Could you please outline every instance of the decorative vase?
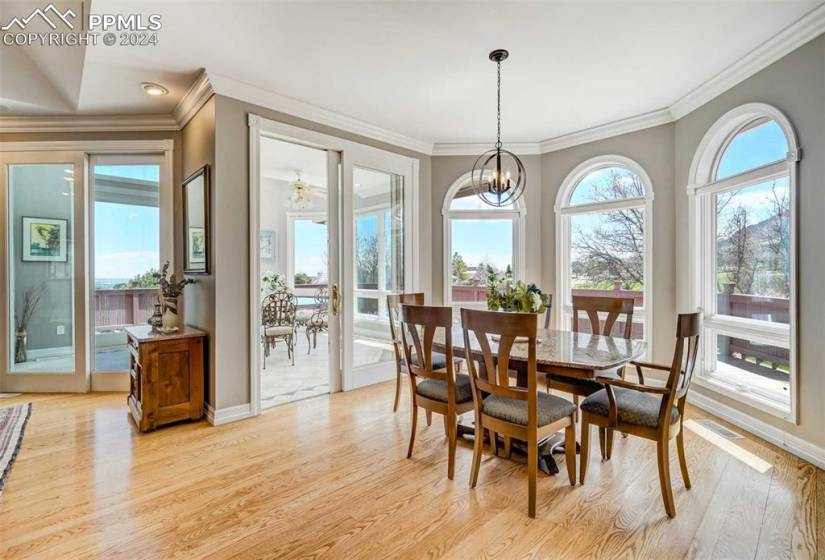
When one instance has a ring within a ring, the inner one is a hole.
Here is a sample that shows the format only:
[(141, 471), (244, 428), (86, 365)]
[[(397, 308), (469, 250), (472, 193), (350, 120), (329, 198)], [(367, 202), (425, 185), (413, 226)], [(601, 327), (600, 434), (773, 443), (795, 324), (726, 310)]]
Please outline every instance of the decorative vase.
[(163, 322), (163, 316), (161, 303), (159, 301), (154, 304), (154, 312), (152, 316), (147, 321), (149, 325), (151, 325), (154, 330), (156, 330), (162, 326)]
[(16, 331), (15, 346), (15, 363), (22, 363), (27, 361), (27, 334), (26, 330)]
[(178, 326), (178, 312), (177, 297), (163, 297), (163, 306), (162, 325), (163, 329), (168, 331), (176, 329)]

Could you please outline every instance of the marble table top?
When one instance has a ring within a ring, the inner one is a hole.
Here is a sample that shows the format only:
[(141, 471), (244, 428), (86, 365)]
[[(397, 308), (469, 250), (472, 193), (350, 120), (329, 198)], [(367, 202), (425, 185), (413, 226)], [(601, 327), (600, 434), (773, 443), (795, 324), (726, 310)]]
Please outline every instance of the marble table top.
[[(616, 368), (640, 357), (647, 349), (644, 341), (550, 329), (539, 329), (537, 335), (537, 344), (536, 353), (538, 365), (596, 371)], [(465, 355), (463, 331), (460, 325), (454, 325), (452, 331), (452, 341), (455, 353), (461, 356)], [(528, 348), (527, 342), (516, 342), (511, 352), (511, 360), (527, 360)], [(445, 335), (443, 329), (437, 329), (434, 339), (434, 350), (443, 351), (445, 346)], [(470, 339), (473, 355), (480, 357), (481, 351), (475, 336), (471, 332)], [(491, 335), (490, 344), (493, 352), (497, 352), (497, 344)]]

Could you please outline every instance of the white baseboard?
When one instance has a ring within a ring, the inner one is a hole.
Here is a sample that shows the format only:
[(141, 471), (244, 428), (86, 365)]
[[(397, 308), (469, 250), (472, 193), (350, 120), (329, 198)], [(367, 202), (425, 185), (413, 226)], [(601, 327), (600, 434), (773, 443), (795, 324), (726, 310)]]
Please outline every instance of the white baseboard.
[(217, 426), (245, 419), (253, 416), (251, 403), (224, 408), (215, 410), (210, 404), (206, 403), (205, 408), (206, 418), (212, 426)]
[(734, 408), (719, 402), (712, 398), (694, 391), (689, 393), (688, 398), (689, 403), (696, 406), (753, 434), (775, 445), (820, 468), (825, 470), (825, 448), (788, 433), (774, 426), (762, 421)]

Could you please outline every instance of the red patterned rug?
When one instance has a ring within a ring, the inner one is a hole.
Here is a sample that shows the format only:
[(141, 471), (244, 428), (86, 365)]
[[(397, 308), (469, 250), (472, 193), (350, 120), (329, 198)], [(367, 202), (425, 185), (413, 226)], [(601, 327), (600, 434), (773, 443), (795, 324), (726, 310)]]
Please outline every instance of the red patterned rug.
[(5, 479), (10, 470), (19, 450), (26, 424), (31, 414), (31, 403), (27, 403), (5, 408), (0, 408), (0, 497), (2, 497)]

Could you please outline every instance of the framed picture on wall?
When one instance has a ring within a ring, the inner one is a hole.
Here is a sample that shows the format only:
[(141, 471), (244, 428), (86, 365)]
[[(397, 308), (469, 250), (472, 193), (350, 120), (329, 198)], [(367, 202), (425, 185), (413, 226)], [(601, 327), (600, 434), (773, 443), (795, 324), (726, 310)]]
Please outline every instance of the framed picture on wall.
[(209, 166), (205, 165), (187, 178), (183, 183), (183, 193), (184, 250), (184, 272), (191, 274), (208, 274), (209, 270), (210, 220), (209, 193)]
[(201, 227), (190, 227), (188, 233), (188, 262), (196, 265), (206, 263), (205, 228)]
[(68, 220), (62, 219), (27, 217), (22, 217), (23, 261), (64, 262), (68, 261)]
[(267, 260), (275, 260), (276, 256), (276, 232), (273, 230), (261, 230), (259, 235), (260, 237), (260, 258)]

